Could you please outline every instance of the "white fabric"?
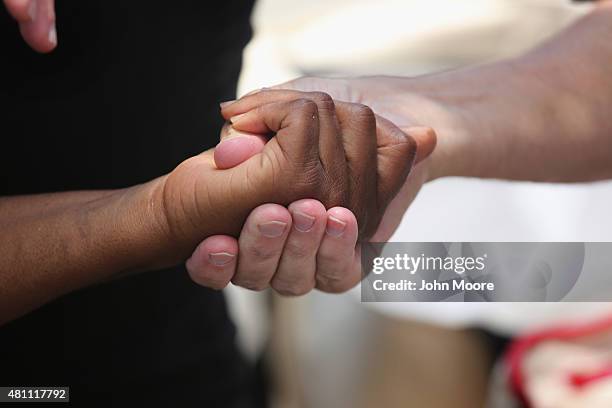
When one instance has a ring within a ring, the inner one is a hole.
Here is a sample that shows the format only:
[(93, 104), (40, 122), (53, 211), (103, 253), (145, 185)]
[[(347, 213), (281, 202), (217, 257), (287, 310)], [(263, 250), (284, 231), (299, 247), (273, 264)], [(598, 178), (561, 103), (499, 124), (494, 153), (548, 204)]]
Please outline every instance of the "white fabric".
[[(361, 74), (417, 74), (514, 55), (532, 46), (581, 15), (589, 6), (571, 5), (570, 0), (472, 0), (459, 2), (455, 0), (338, 0), (334, 1), (260, 0), (254, 16), (256, 35), (245, 55), (245, 63), (239, 93), (286, 80), (306, 73), (346, 75)], [(426, 185), (410, 210), (393, 241), (612, 241), (612, 217), (609, 213), (612, 201), (612, 183), (570, 186), (457, 179), (448, 179)], [(604, 304), (398, 304), (369, 305), (380, 312), (455, 326), (480, 324), (496, 330), (509, 333), (559, 318), (606, 312), (611, 308)]]

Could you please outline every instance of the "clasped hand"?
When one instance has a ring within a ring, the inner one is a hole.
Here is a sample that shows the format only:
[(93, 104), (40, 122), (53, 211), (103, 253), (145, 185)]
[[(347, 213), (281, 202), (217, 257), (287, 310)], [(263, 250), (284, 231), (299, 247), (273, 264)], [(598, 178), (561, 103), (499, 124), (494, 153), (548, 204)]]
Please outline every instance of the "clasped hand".
[(202, 240), (186, 264), (193, 280), (207, 287), (223, 288), (230, 282), (256, 291), (271, 287), (284, 295), (301, 295), (315, 288), (329, 292), (346, 291), (361, 280), (359, 241), (368, 239), (375, 234), (388, 205), (403, 185), (417, 157), (417, 146), (421, 147), (419, 157), (429, 154), (436, 140), (431, 129), (414, 127), (403, 131), (364, 105), (335, 101), (326, 93), (286, 90), (263, 90), (223, 105), (221, 113), (229, 123), (222, 132), (222, 141), (217, 147), (187, 160), (168, 176), (164, 188), (164, 205), (168, 218), (169, 230), (176, 242), (192, 242), (194, 247)]

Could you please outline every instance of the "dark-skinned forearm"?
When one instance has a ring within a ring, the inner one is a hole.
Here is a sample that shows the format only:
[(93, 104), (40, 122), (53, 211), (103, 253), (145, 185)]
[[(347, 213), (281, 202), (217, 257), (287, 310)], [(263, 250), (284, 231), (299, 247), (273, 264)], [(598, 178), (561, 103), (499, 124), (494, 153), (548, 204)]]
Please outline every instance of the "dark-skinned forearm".
[(121, 273), (164, 266), (168, 260), (159, 249), (167, 246), (163, 213), (157, 206), (160, 201), (157, 197), (160, 181), (156, 180), (149, 183), (123, 190), (76, 192), (0, 198), (0, 246), (2, 254), (0, 258), (0, 325), (11, 320), (65, 293), (113, 278)]

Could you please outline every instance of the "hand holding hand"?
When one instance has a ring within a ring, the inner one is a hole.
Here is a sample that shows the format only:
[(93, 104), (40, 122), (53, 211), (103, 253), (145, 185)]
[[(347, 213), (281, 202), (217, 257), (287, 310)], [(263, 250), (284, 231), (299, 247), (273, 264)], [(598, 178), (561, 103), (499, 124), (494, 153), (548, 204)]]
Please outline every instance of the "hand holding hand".
[[(275, 134), (261, 150), (236, 167), (228, 168), (231, 149), (222, 146), (187, 160), (165, 178), (158, 194), (168, 222), (169, 239), (177, 244), (176, 257), (185, 259), (201, 240), (210, 235), (222, 233), (238, 234), (251, 209), (265, 203), (274, 203), (286, 206), (299, 199), (310, 198), (320, 201), (325, 208), (344, 206), (352, 210), (365, 231), (373, 232), (387, 204), (401, 186), (412, 165), (415, 154), (415, 141), (389, 122), (376, 120), (370, 110), (360, 105), (333, 102), (329, 96), (320, 93), (308, 94), (291, 91), (273, 91), (251, 95), (222, 108), (222, 114), (232, 120), (234, 130)], [(227, 143), (235, 139), (235, 132)]]
[[(327, 207), (344, 205), (355, 214), (359, 223), (361, 236), (370, 237), (376, 230), (386, 207), (400, 189), (412, 167), (417, 152), (415, 139), (384, 118), (375, 116), (370, 108), (361, 104), (335, 101), (326, 93), (282, 90), (263, 90), (249, 95), (222, 108), (222, 115), (232, 123), (233, 130), (250, 134), (269, 134), (274, 131), (266, 123), (263, 115), (266, 111), (275, 109), (275, 105), (284, 101), (309, 100), (316, 104), (320, 120), (313, 125), (318, 127), (320, 132), (319, 143), (320, 160), (326, 171), (327, 182), (319, 193), (331, 197), (331, 201), (322, 203)], [(230, 140), (216, 147), (215, 160), (219, 168), (228, 168), (237, 164), (246, 158), (236, 154), (235, 149), (237, 145)], [(315, 195), (308, 198), (320, 198)]]
[[(257, 208), (252, 212), (242, 230), (239, 241), (229, 236), (215, 236), (207, 238), (196, 250), (187, 263), (187, 267), (193, 279), (202, 285), (219, 289), (224, 287), (231, 281), (236, 285), (259, 291), (270, 286), (280, 293), (287, 295), (303, 295), (315, 287), (325, 292), (343, 292), (355, 286), (361, 280), (360, 247), (357, 243), (357, 220), (351, 211), (342, 207), (331, 208), (326, 212), (324, 206), (316, 200), (306, 199), (292, 203), (287, 209), (280, 205), (266, 204)], [(239, 164), (260, 150), (265, 142), (259, 136), (231, 131), (217, 148), (214, 156), (223, 168)], [(417, 154), (421, 160), (429, 155), (435, 144), (435, 137), (429, 128), (412, 128), (407, 130), (416, 140), (420, 148)], [(263, 234), (260, 226), (268, 224), (282, 226), (282, 233), (272, 237)], [(384, 149), (377, 154), (382, 158), (383, 167), (378, 173), (387, 176), (384, 164), (386, 158)], [(401, 162), (411, 164), (412, 151)], [(310, 223), (308, 229), (301, 227), (306, 217)], [(278, 92), (265, 91), (268, 98)], [(251, 132), (263, 130), (252, 127), (247, 127)], [(381, 118), (375, 118), (384, 124), (389, 123)], [(234, 120), (239, 127), (241, 120)], [(387, 136), (378, 132), (383, 139)], [(378, 228), (379, 237), (382, 230)], [(380, 140), (377, 144), (384, 145)]]

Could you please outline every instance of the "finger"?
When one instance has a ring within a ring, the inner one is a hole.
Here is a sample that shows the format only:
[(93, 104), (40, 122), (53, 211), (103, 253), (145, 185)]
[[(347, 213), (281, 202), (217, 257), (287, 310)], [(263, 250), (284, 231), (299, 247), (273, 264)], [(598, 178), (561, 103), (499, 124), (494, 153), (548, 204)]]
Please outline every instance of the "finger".
[[(336, 115), (336, 109), (334, 101), (328, 94), (320, 92), (304, 92), (281, 90), (270, 91), (266, 90), (246, 96), (249, 100), (247, 107), (254, 103), (265, 104), (274, 101), (294, 101), (300, 99), (312, 100), (317, 106), (317, 110), (319, 126), (319, 156), (322, 166), (330, 180), (334, 179), (335, 183), (328, 193), (330, 200), (334, 205), (347, 203), (347, 197), (342, 195), (348, 190), (347, 175), (343, 138)], [(230, 121), (236, 130), (241, 131), (260, 133), (270, 132), (259, 109), (256, 107), (246, 112), (230, 117)], [(243, 99), (237, 104), (244, 104)], [(338, 185), (344, 181), (345, 185)]]
[(35, 50), (42, 53), (46, 53), (51, 51), (57, 46), (57, 35), (55, 23), (54, 0), (31, 0), (33, 6), (30, 7), (31, 18), (27, 21), (20, 23), (20, 29), (22, 36), (27, 43)]
[(251, 123), (257, 122), (259, 127), (255, 129), (244, 129), (244, 127), (238, 127), (235, 122), (232, 126), (238, 130), (260, 134), (274, 132), (276, 137), (266, 147), (273, 148), (277, 143), (280, 147), (282, 152), (293, 162), (301, 164), (315, 160), (319, 160), (319, 116), (317, 104), (310, 99), (296, 99), (289, 101), (279, 101), (256, 106), (246, 114), (244, 122)]
[[(334, 184), (328, 194), (331, 198), (331, 202), (338, 204), (345, 204), (347, 201), (347, 197), (340, 196), (347, 191), (346, 164), (342, 136), (336, 114), (336, 110), (334, 101), (328, 94), (320, 92), (311, 92), (307, 93), (303, 92), (288, 91), (296, 94), (303, 98), (313, 100), (316, 104), (319, 117), (319, 158), (329, 180), (333, 180)], [(340, 184), (344, 181), (345, 185)]]
[(262, 151), (267, 141), (265, 136), (236, 131), (230, 126), (226, 124), (222, 130), (221, 135), (221, 141), (214, 150), (214, 158), (217, 168), (222, 169), (226, 169), (234, 167), (242, 163)]
[(221, 289), (225, 288), (233, 276), (236, 269), (236, 262), (238, 250), (238, 244), (236, 239), (230, 236), (216, 235), (207, 238), (198, 246), (191, 256), (186, 262), (186, 268), (192, 280), (197, 283), (203, 286), (215, 289)]
[[(245, 95), (239, 99), (234, 101), (223, 103), (221, 106), (221, 113), (224, 118), (234, 124), (238, 120), (240, 115), (250, 111), (261, 105), (282, 101), (287, 102), (303, 98), (303, 92), (291, 90), (263, 88), (252, 92)], [(259, 129), (243, 129), (257, 133), (264, 133), (267, 129), (263, 127)]]
[(229, 121), (224, 124), (220, 133), (220, 142), (236, 137), (241, 136), (250, 136), (255, 137), (259, 139), (264, 143), (268, 141), (268, 139), (266, 135), (268, 132), (257, 133), (241, 131), (236, 130)]
[(265, 144), (259, 137), (252, 135), (245, 135), (243, 136), (239, 136), (223, 141), (215, 148), (214, 155), (215, 164), (218, 169), (226, 169), (234, 167), (240, 164), (259, 153), (264, 149)]
[(292, 220), (288, 210), (284, 207), (274, 204), (265, 204), (253, 210), (245, 222), (239, 240), (239, 257), (237, 271), (232, 281), (236, 285), (253, 290), (262, 290), (268, 287), (273, 276), (277, 269), (281, 254), (290, 229)]
[(360, 222), (360, 232), (367, 237), (378, 224), (379, 212), (376, 196), (377, 190), (377, 153), (376, 118), (372, 110), (365, 105), (342, 102), (337, 102), (336, 107), (342, 130), (344, 150), (347, 158), (348, 172), (350, 179), (349, 190), (351, 209)]
[(409, 135), (405, 133), (387, 119), (377, 116), (378, 167), (377, 171), (379, 208), (385, 208), (397, 193), (404, 183), (415, 161), (417, 150), (417, 145), (415, 140)]
[(416, 165), (431, 155), (435, 149), (437, 142), (437, 136), (435, 132), (432, 128), (428, 127), (415, 126), (413, 127), (404, 127), (400, 129), (415, 140), (417, 150), (414, 165)]
[(35, 12), (36, 2), (35, 0), (4, 0), (4, 3), (7, 10), (12, 17), (19, 22), (24, 22), (33, 20)]
[[(328, 94), (321, 92), (306, 92), (288, 89), (278, 89), (262, 88), (262, 89), (251, 92), (237, 100), (222, 104), (221, 109), (221, 115), (235, 125), (237, 120), (242, 119), (240, 115), (251, 111), (257, 107), (265, 104), (284, 101), (287, 102), (299, 99), (310, 99), (316, 102), (333, 102), (333, 100)], [(265, 132), (265, 128), (241, 129), (257, 133)]]
[[(376, 118), (371, 109), (363, 105), (338, 102), (334, 105), (334, 112), (338, 117), (321, 115), (320, 128), (319, 156), (330, 180), (335, 180), (336, 184), (328, 186), (329, 190), (323, 193), (330, 199), (325, 201), (327, 206), (348, 205), (360, 221), (360, 233), (366, 236), (374, 232), (381, 215), (378, 205), (377, 194), (377, 167)], [(320, 112), (330, 111), (324, 107), (332, 100), (327, 94), (316, 92), (305, 92), (275, 89), (265, 89), (258, 92), (249, 94), (229, 105), (225, 105), (222, 110), (223, 115), (229, 118), (235, 128), (246, 131), (255, 132), (267, 131), (261, 120), (255, 113), (258, 109), (253, 106), (275, 100), (303, 97), (319, 101), (317, 105)], [(336, 137), (329, 136), (334, 133)]]
[(355, 249), (357, 242), (358, 233), (357, 220), (350, 210), (340, 207), (336, 207), (327, 211), (327, 217), (326, 230), (320, 245), (317, 256), (316, 285), (319, 290), (332, 293), (345, 292), (360, 282), (361, 274), (360, 263), (355, 264)]
[(315, 287), (316, 256), (319, 246), (325, 230), (326, 220), (326, 211), (324, 206), (318, 201), (310, 199), (295, 201), (288, 207), (294, 223), (285, 245), (277, 271), (272, 280), (271, 285), (275, 290), (281, 294), (289, 296), (297, 296), (305, 294)]

